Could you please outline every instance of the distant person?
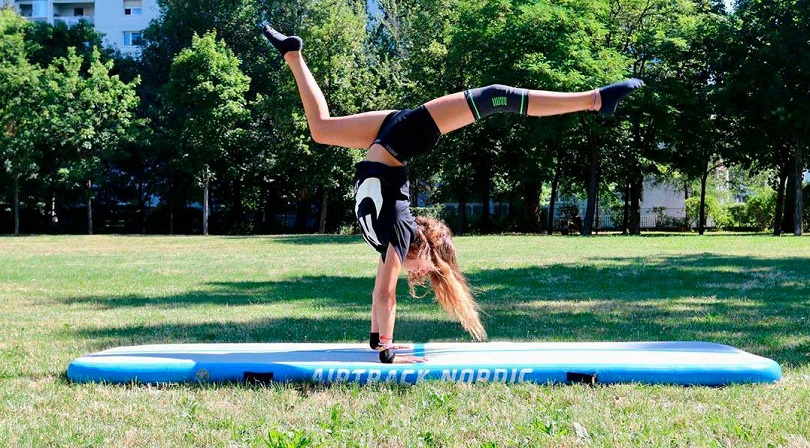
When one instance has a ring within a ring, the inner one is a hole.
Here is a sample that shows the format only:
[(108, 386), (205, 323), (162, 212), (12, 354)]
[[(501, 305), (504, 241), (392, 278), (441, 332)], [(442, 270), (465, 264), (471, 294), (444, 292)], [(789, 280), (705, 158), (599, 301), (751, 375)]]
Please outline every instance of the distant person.
[(428, 279), (439, 303), (477, 340), (485, 340), (487, 336), (479, 317), (479, 307), (471, 295), (466, 278), (460, 271), (450, 230), (443, 222), (431, 218), (413, 217), (409, 209), (409, 187), (405, 166), (408, 161), (431, 150), (441, 136), (494, 113), (505, 112), (539, 117), (582, 111), (597, 111), (611, 115), (624, 97), (643, 83), (637, 79), (630, 79), (591, 91), (576, 93), (563, 93), (515, 88), (497, 84), (447, 95), (430, 101), (413, 109), (373, 111), (342, 117), (332, 117), (322, 92), (302, 57), (302, 40), (296, 36), (285, 36), (267, 25), (262, 33), (281, 54), (293, 72), (313, 139), (322, 144), (352, 148), (368, 148), (365, 159), (356, 165), (355, 212), (365, 241), (381, 254), (372, 295), (370, 346), (380, 352), (380, 361), (386, 363), (415, 363), (424, 359), (408, 355), (396, 355), (393, 339), (396, 310), (396, 285), (401, 267), (408, 271), (408, 282), (413, 296), (415, 285), (421, 285)]
[(581, 234), (582, 230), (582, 219), (578, 212), (573, 212), (570, 222), (570, 231), (573, 235), (574, 232)]

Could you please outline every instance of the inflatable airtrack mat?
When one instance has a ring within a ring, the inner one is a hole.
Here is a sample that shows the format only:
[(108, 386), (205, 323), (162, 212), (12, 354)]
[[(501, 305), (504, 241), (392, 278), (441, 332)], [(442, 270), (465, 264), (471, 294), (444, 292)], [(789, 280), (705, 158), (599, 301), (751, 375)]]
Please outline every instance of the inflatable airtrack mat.
[(322, 343), (200, 344), (148, 345), (114, 348), (78, 358), (69, 365), (66, 376), (73, 382), (146, 383), (217, 382), (298, 382), (417, 383), (428, 380), (464, 382), (541, 383), (577, 383), (602, 384), (633, 383), (717, 386), (742, 383), (770, 383), (781, 379), (781, 368), (776, 362), (729, 346), (706, 342), (534, 343), (491, 342), (487, 343), (437, 343), (413, 344), (411, 349), (397, 352), (425, 357), (427, 362), (412, 364), (381, 364), (377, 353), (364, 344), (332, 344)]

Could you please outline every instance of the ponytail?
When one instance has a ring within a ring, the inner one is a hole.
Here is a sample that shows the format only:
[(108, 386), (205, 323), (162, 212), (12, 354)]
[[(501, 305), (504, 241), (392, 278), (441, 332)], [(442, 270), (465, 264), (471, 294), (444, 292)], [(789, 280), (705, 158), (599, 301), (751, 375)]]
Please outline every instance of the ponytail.
[(455, 247), (453, 243), (450, 229), (442, 222), (432, 218), (416, 217), (418, 232), (416, 240), (409, 250), (408, 257), (415, 257), (432, 264), (433, 268), (427, 275), (420, 276), (409, 271), (408, 280), (411, 296), (418, 297), (414, 288), (418, 285), (423, 285), (428, 280), (437, 300), (449, 315), (460, 321), (462, 327), (466, 330), (478, 341), (486, 341), (487, 335), (479, 317), (479, 306), (472, 296), (466, 279), (458, 267)]

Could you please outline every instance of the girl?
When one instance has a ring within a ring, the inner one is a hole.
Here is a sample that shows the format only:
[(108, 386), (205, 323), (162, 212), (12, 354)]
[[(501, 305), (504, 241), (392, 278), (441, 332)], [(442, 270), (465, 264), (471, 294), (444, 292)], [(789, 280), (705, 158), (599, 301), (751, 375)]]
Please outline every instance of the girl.
[(380, 352), (380, 361), (386, 363), (408, 363), (423, 362), (424, 358), (394, 353), (396, 349), (406, 348), (392, 345), (396, 310), (396, 285), (401, 267), (407, 271), (411, 294), (415, 295), (414, 286), (429, 281), (439, 303), (477, 340), (486, 340), (486, 334), (478, 315), (479, 307), (472, 297), (465, 276), (460, 272), (450, 231), (444, 223), (433, 219), (412, 216), (409, 209), (409, 187), (405, 166), (409, 160), (432, 149), (441, 136), (493, 113), (508, 112), (538, 117), (583, 111), (597, 111), (610, 115), (624, 97), (643, 83), (637, 79), (631, 79), (587, 92), (563, 93), (523, 89), (499, 85), (467, 90), (432, 100), (414, 109), (374, 111), (341, 117), (331, 117), (324, 96), (301, 55), (302, 41), (298, 36), (285, 36), (267, 25), (262, 33), (281, 54), (293, 73), (301, 98), (312, 137), (317, 143), (352, 148), (369, 148), (365, 159), (356, 165), (355, 211), (365, 241), (381, 254), (372, 297), (370, 346)]

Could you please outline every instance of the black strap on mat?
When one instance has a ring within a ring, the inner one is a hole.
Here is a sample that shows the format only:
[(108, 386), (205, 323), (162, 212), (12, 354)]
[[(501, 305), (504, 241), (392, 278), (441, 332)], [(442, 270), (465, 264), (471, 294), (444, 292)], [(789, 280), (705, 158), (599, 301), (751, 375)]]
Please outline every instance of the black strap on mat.
[(243, 374), (243, 378), (246, 383), (261, 384), (269, 383), (273, 381), (273, 372), (254, 372), (245, 371)]
[(572, 383), (578, 383), (590, 385), (592, 386), (597, 384), (597, 373), (592, 374), (572, 372), (566, 372), (566, 378), (567, 382)]

